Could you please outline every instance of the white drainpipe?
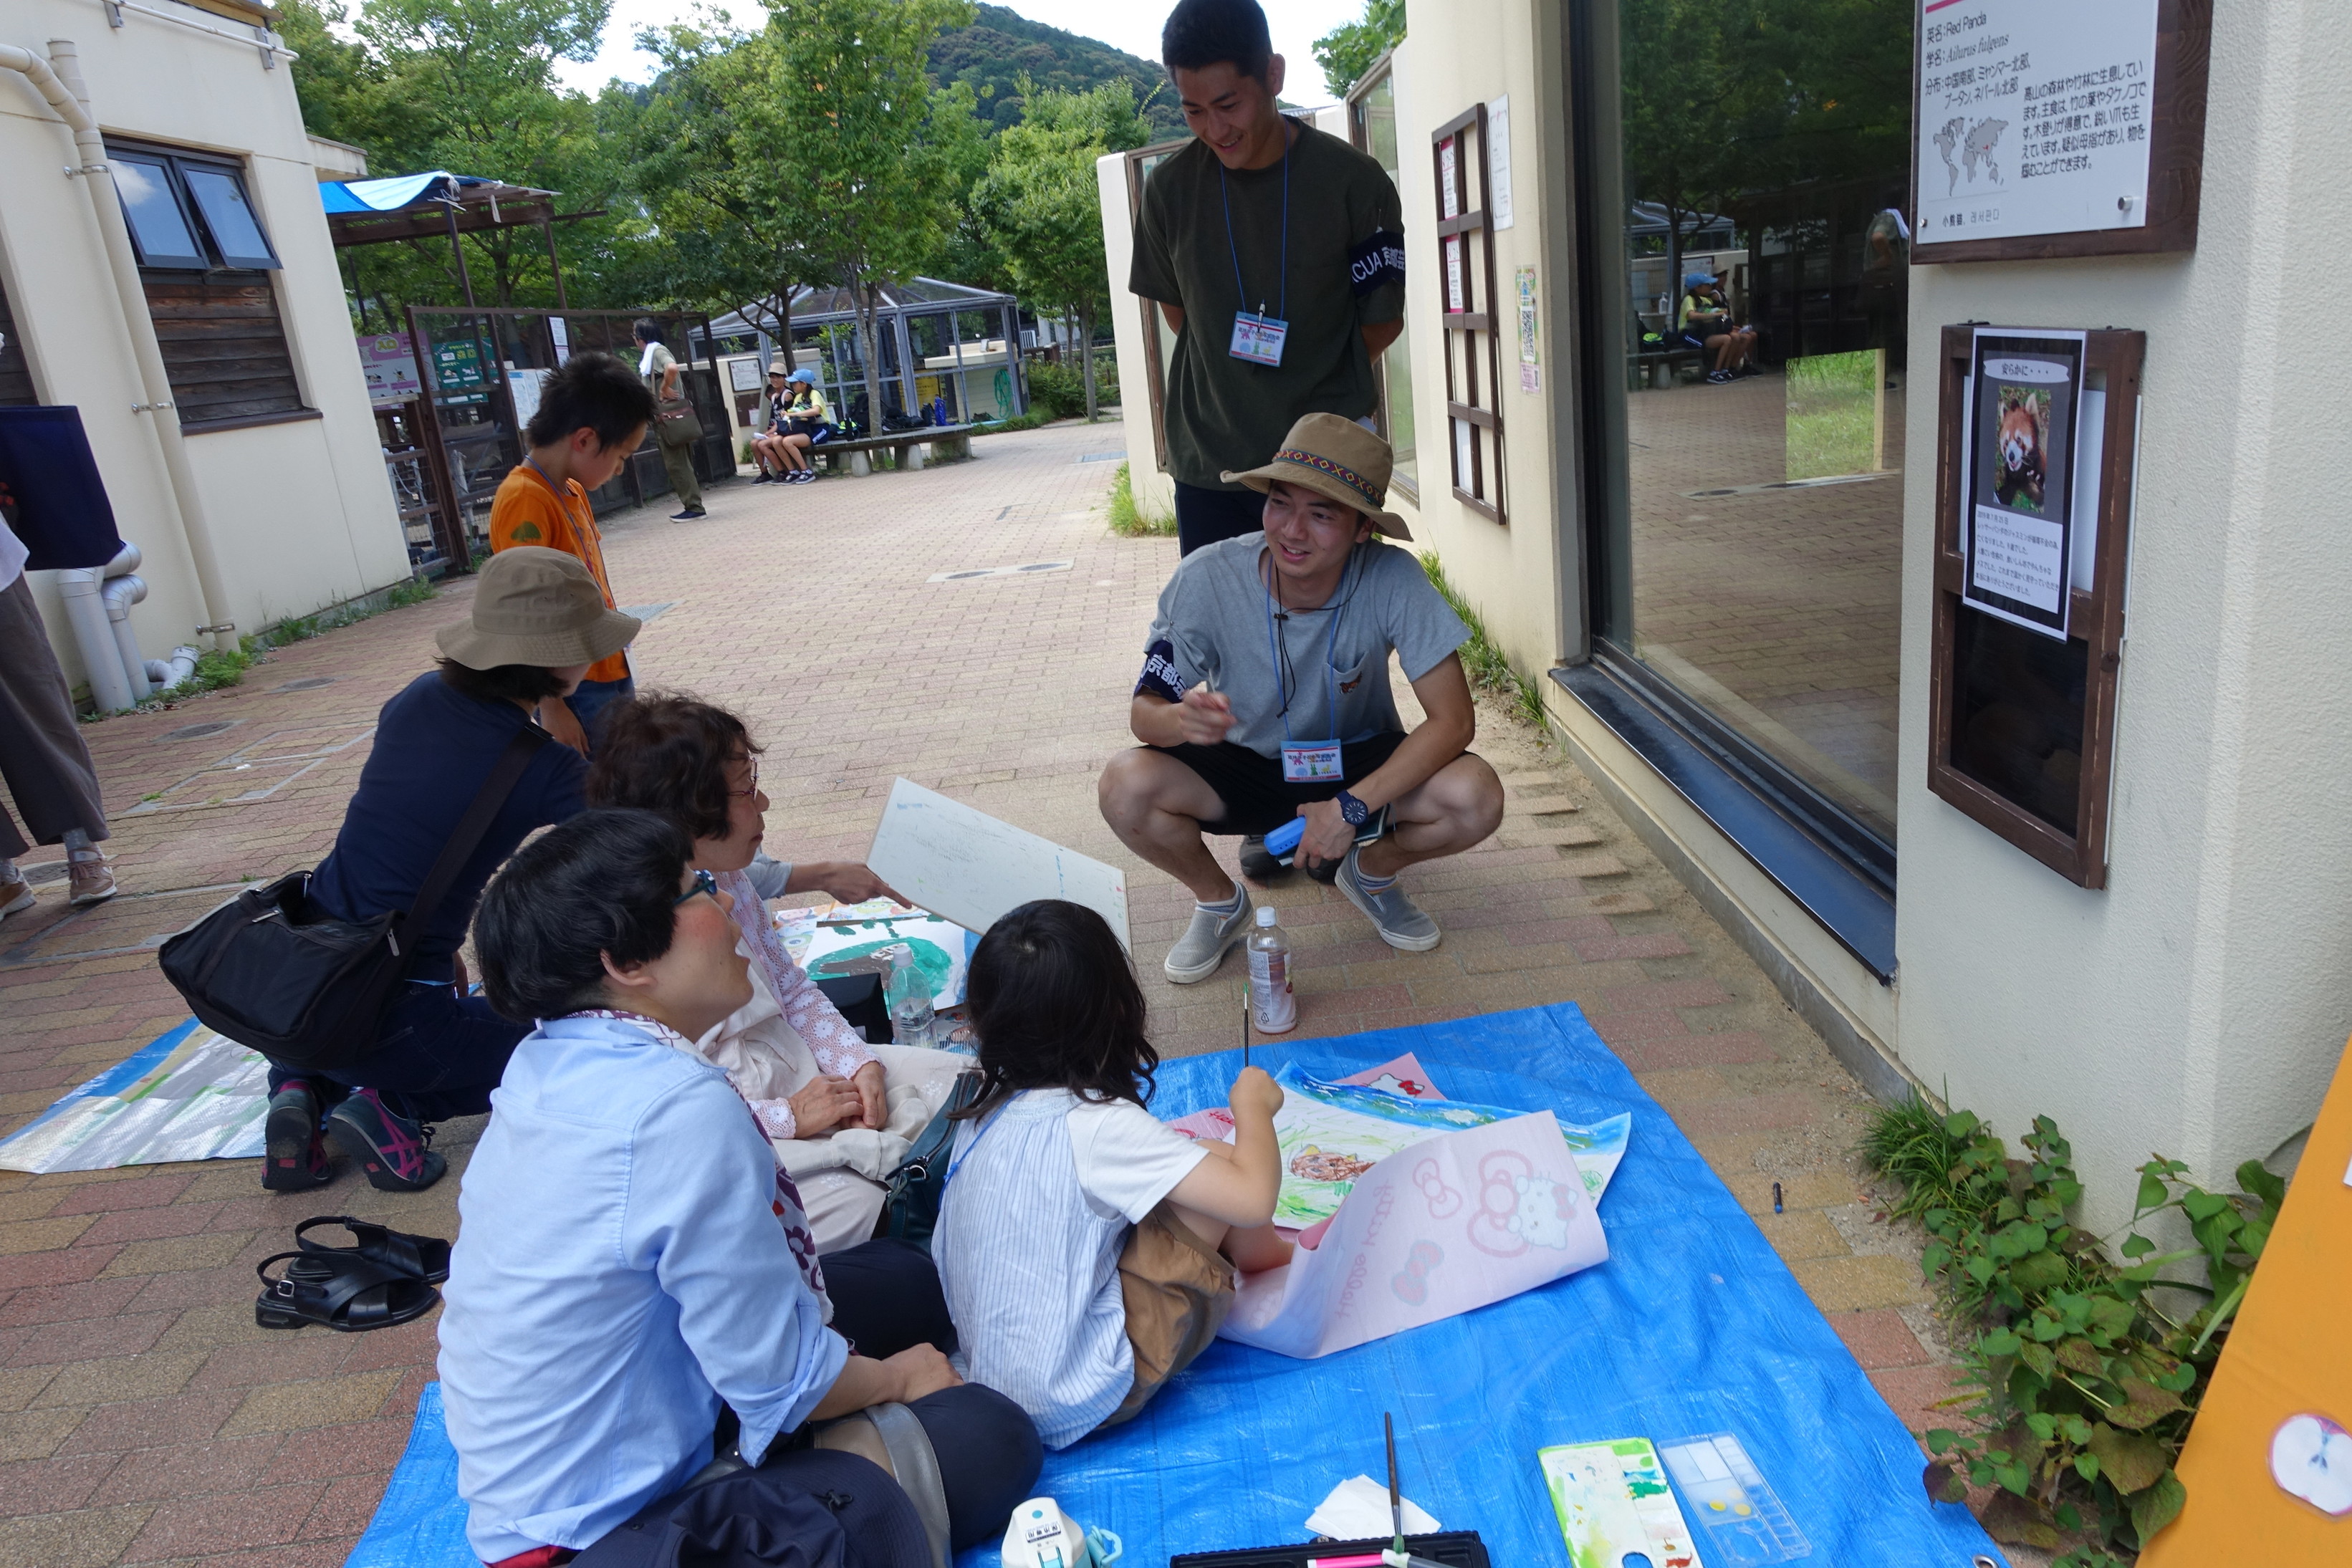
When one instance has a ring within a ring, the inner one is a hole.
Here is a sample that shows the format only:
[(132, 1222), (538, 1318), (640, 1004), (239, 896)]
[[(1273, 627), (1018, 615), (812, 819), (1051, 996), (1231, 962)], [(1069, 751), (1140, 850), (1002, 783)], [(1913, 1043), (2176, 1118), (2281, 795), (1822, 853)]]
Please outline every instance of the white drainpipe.
[[(78, 66), (78, 49), (71, 40), (50, 39), (48, 61), (20, 47), (0, 45), (0, 67), (24, 75), (73, 132), (79, 164), (67, 172), (85, 178), (146, 399), (132, 409), (149, 415), (196, 576), (201, 608), (207, 623), (195, 629), (223, 648), (235, 646), (235, 626), (224, 614), (229, 600), (184, 439), (117, 190)], [(92, 667), (93, 692), (99, 690), (100, 672)]]
[(142, 562), (142, 554), (137, 545), (127, 543), (102, 572), (103, 582), (100, 595), (110, 623), (111, 632), (134, 701), (143, 701), (152, 694), (152, 684), (130, 621), (131, 608), (147, 598), (147, 584), (134, 570)]
[(110, 627), (107, 606), (100, 595), (103, 569), (85, 568), (58, 570), (54, 577), (88, 674), (93, 699), (100, 712), (121, 711), (135, 706), (130, 680)]
[(173, 647), (169, 661), (148, 661), (146, 666), (152, 682), (160, 689), (168, 693), (194, 676), (202, 652), (190, 644)]

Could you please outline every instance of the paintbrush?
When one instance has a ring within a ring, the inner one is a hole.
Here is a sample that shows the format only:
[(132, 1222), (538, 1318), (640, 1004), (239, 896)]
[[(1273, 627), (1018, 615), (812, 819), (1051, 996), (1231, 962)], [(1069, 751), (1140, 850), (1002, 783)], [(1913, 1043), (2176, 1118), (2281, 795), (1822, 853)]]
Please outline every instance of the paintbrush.
[(1391, 1508), (1394, 1534), (1391, 1550), (1400, 1556), (1406, 1554), (1406, 1549), (1392, 1423), (1392, 1416), (1384, 1411), (1383, 1421), (1388, 1475), (1388, 1488)]

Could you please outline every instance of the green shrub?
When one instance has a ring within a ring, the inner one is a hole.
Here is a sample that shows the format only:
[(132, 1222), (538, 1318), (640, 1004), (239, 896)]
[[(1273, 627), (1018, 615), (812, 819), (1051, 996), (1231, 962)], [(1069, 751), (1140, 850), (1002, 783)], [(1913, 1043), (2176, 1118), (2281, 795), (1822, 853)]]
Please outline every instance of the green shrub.
[[(1083, 417), (1086, 413), (1084, 366), (1074, 357), (1057, 362), (1034, 361), (1027, 366), (1032, 410), (1045, 412), (1053, 418)], [(1114, 356), (1098, 350), (1095, 357), (1097, 409), (1116, 407), (1119, 400)]]
[(1134, 497), (1129, 464), (1122, 462), (1116, 472), (1108, 505), (1108, 517), (1111, 529), (1122, 538), (1174, 537), (1178, 532), (1176, 520), (1172, 513), (1147, 517), (1140, 511)]
[[(1904, 1187), (1895, 1212), (1918, 1218), (1929, 1234), (1922, 1272), (1942, 1291), (1967, 1341), (1962, 1355), (1976, 1432), (1930, 1431), (1924, 1482), (1932, 1499), (1958, 1502), (1970, 1484), (2000, 1488), (1982, 1517), (1987, 1531), (2001, 1542), (2055, 1548), (2063, 1531), (2082, 1531), (2091, 1543), (2061, 1558), (2053, 1568), (2114, 1568), (2142, 1548), (2178, 1514), (2187, 1494), (2173, 1468), (2284, 1196), (2285, 1185), (2254, 1160), (2238, 1167), (2238, 1193), (2210, 1193), (2186, 1180), (2188, 1166), (2159, 1155), (2144, 1165), (2120, 1264), (2066, 1217), (2082, 1195), (2067, 1143), (2049, 1117), (2036, 1118), (2021, 1161), (1969, 1111), (1941, 1114), (1917, 1100), (1877, 1113), (1858, 1151), (1871, 1166)], [(2161, 1255), (2139, 1228), (2169, 1210), (2184, 1218), (2197, 1247)], [(2198, 1260), (2204, 1283), (2158, 1279), (2162, 1268)], [(2195, 1309), (2178, 1318), (2160, 1307), (2154, 1296), (2189, 1297)]]

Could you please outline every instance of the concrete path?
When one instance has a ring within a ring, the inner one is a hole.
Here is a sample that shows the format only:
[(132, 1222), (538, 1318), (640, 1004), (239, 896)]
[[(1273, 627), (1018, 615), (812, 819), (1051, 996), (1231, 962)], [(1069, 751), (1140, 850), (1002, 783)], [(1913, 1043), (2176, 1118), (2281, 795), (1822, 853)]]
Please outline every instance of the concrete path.
[[(1103, 523), (1117, 428), (1075, 424), (980, 441), (972, 463), (803, 486), (716, 486), (708, 522), (674, 526), (652, 513), (611, 523), (607, 556), (620, 597), (650, 621), (635, 650), (641, 684), (690, 690), (742, 712), (763, 745), (771, 849), (782, 858), (861, 857), (893, 777), (902, 775), (1129, 870), (1137, 953), (1160, 1045), (1171, 1054), (1224, 1048), (1237, 1040), (1240, 957), (1195, 988), (1168, 987), (1159, 967), (1190, 896), (1125, 853), (1095, 810), (1095, 772), (1128, 738), (1123, 719), (1154, 597), (1177, 559), (1173, 540), (1119, 540)], [(38, 1177), (0, 1172), (0, 1566), (210, 1561), (272, 1568), (340, 1563), (376, 1504), (435, 1355), (432, 1322), (359, 1336), (256, 1329), (254, 1263), (289, 1246), (299, 1218), (343, 1211), (454, 1236), (457, 1181), (394, 1198), (350, 1174), (307, 1197), (265, 1196), (247, 1161)], [(1881, 1225), (1847, 1158), (1868, 1103), (1820, 1042), (1559, 753), (1488, 704), (1478, 745), (1509, 786), (1509, 815), (1494, 842), (1405, 879), (1447, 932), (1431, 954), (1392, 955), (1338, 895), (1297, 877), (1270, 892), (1297, 943), (1303, 1033), (1324, 1035), (1573, 999), (1724, 1176), (1913, 1428), (1950, 1423), (1927, 1406), (1949, 1391), (1910, 1241)], [(432, 632), (468, 612), (468, 582), (433, 600), (278, 652), (235, 690), (91, 727), (126, 896), (79, 916), (65, 911), (61, 864), (37, 908), (0, 925), (0, 1130), (12, 1129), (185, 1016), (154, 967), (152, 946), (240, 883), (314, 863), (330, 846), (382, 702), (430, 664)], [(457, 1171), (479, 1124), (443, 1130)]]

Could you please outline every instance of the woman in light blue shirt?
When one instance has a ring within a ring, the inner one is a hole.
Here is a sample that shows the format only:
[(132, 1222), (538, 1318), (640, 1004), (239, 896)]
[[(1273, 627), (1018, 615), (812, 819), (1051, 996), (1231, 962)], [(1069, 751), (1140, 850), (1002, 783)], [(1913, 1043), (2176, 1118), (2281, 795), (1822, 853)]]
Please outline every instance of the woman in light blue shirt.
[[(1029, 1417), (999, 1393), (961, 1381), (941, 1353), (954, 1343), (942, 1309), (926, 1331), (829, 1297), (825, 1271), (860, 1248), (819, 1261), (796, 1194), (747, 1105), (723, 1074), (688, 1046), (751, 998), (736, 924), (708, 873), (689, 871), (690, 842), (677, 826), (648, 811), (601, 810), (578, 816), (517, 852), (487, 893), (476, 927), (486, 992), (501, 1015), (538, 1025), (515, 1051), (463, 1182), (438, 1362), (472, 1547), (488, 1564), (590, 1546), (628, 1521), (668, 1510), (711, 1463), (722, 1406), (738, 1425), (730, 1453), (789, 1490), (790, 1452), (811, 1445), (861, 1454), (902, 1479), (937, 1557), (996, 1534), (1036, 1478), (1042, 1451)], [(903, 1272), (897, 1295), (938, 1301), (938, 1282), (919, 1252), (885, 1254)]]

